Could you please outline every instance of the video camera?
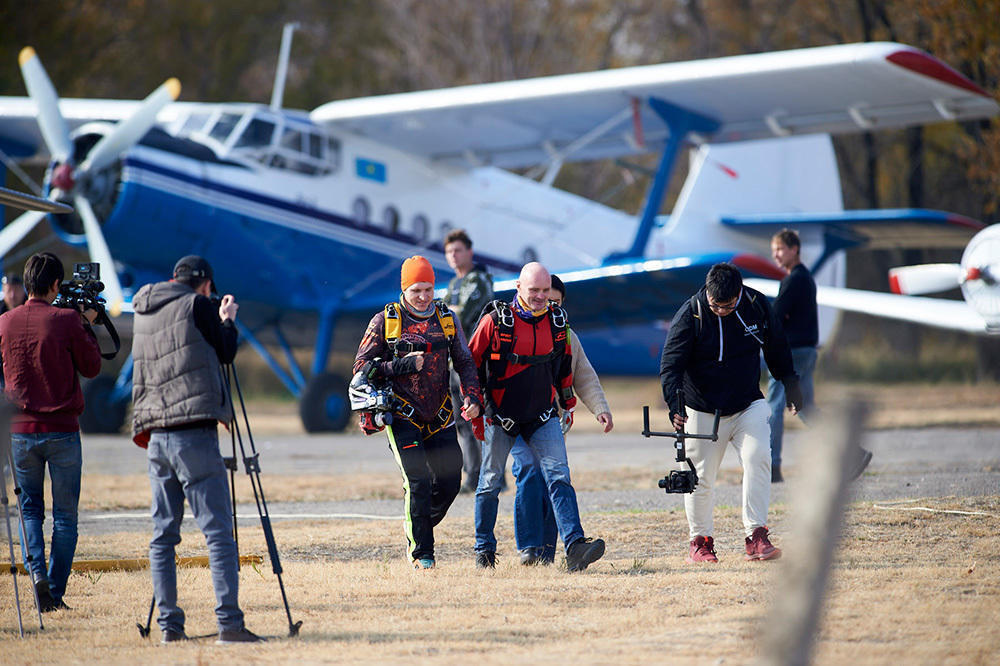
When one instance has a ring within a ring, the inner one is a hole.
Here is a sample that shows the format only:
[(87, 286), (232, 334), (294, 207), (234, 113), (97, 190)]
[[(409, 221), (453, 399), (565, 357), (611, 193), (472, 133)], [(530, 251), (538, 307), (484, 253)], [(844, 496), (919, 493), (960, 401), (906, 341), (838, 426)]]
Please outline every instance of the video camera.
[(348, 392), (352, 411), (359, 412), (361, 419), (361, 427), (368, 434), (372, 434), (393, 423), (393, 411), (395, 407), (395, 397), (390, 384), (378, 373), (378, 364), (381, 359), (377, 358), (368, 362), (355, 374), (350, 383)]
[[(686, 494), (694, 492), (698, 482), (698, 476), (692, 461), (686, 455), (684, 443), (686, 439), (704, 439), (714, 441), (718, 441), (718, 432), (721, 414), (720, 410), (716, 410), (712, 434), (708, 435), (690, 434), (686, 433), (683, 428), (677, 429), (673, 432), (657, 432), (649, 430), (649, 406), (643, 406), (644, 426), (641, 434), (645, 437), (656, 436), (671, 437), (675, 439), (676, 461), (686, 463), (689, 469), (685, 470), (672, 470), (664, 477), (658, 481), (658, 487), (665, 490), (666, 494)], [(685, 408), (682, 390), (677, 390), (678, 414), (685, 414)]]
[(99, 314), (94, 323), (105, 326), (114, 345), (114, 350), (110, 352), (101, 352), (102, 357), (109, 360), (115, 357), (120, 348), (120, 338), (109, 317), (104, 306), (105, 301), (99, 294), (105, 289), (105, 285), (100, 279), (100, 263), (75, 263), (72, 279), (61, 283), (58, 294), (52, 304), (57, 307), (72, 309), (82, 312), (89, 309), (94, 310)]

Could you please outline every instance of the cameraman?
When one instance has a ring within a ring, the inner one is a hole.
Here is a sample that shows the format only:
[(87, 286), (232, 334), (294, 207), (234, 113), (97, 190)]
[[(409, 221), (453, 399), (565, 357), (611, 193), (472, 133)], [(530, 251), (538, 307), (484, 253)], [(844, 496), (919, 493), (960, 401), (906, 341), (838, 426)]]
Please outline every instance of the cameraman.
[(244, 615), (238, 604), (238, 554), (233, 535), (230, 496), (216, 430), (218, 422), (229, 423), (232, 405), (223, 383), (221, 364), (230, 364), (235, 358), (238, 337), (234, 322), (238, 307), (232, 295), (225, 295), (218, 307), (209, 298), (214, 289), (212, 269), (206, 260), (193, 254), (177, 261), (172, 280), (143, 286), (133, 298), (134, 317), (133, 440), (146, 448), (152, 493), (153, 538), (150, 543), (150, 566), (163, 643), (186, 640), (184, 613), (177, 604), (175, 547), (181, 540), (180, 531), (185, 497), (208, 545), (210, 570), (217, 601), (218, 644), (263, 641), (244, 627)]
[[(0, 316), (0, 348), (7, 396), (18, 409), (11, 422), (11, 439), (17, 485), (21, 488), (20, 509), (24, 518), (25, 533), (22, 547), (29, 565), (42, 612), (68, 608), (63, 599), (77, 543), (77, 511), (80, 492), (82, 457), (78, 418), (85, 405), (77, 373), (93, 378), (100, 371), (101, 357), (96, 338), (89, 325), (98, 317), (94, 309), (81, 313), (51, 306), (65, 274), (59, 258), (50, 253), (38, 253), (29, 258), (24, 269), (24, 281), (30, 298), (25, 304)], [(46, 571), (44, 546), (44, 477), (46, 464), (52, 481), (53, 523), (50, 561)]]

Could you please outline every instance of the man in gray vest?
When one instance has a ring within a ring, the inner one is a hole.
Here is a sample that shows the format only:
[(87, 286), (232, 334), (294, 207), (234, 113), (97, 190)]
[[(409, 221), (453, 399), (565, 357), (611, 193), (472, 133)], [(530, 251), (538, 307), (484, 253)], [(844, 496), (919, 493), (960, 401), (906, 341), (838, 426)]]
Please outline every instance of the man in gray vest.
[(185, 640), (183, 611), (177, 606), (175, 547), (181, 540), (180, 531), (185, 497), (208, 545), (210, 569), (217, 602), (218, 643), (257, 642), (263, 640), (245, 628), (243, 614), (238, 604), (238, 555), (234, 537), (228, 486), (216, 430), (219, 422), (228, 423), (232, 414), (228, 394), (223, 384), (222, 365), (234, 361), (238, 338), (234, 322), (238, 307), (232, 295), (225, 295), (217, 308), (209, 298), (214, 289), (212, 270), (206, 259), (193, 255), (180, 259), (174, 267), (173, 280), (143, 286), (134, 298), (133, 379), (133, 439), (138, 445), (147, 447), (154, 531), (150, 546), (150, 566), (163, 643)]

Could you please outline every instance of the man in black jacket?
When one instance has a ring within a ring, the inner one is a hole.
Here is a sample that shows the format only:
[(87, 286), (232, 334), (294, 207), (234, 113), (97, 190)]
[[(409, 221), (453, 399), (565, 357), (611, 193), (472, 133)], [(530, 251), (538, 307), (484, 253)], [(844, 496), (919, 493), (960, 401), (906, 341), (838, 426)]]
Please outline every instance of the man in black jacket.
[[(662, 352), (660, 368), (661, 383), (673, 425), (679, 429), (687, 425), (694, 434), (710, 432), (716, 409), (721, 412), (718, 442), (691, 439), (685, 446), (700, 479), (694, 492), (684, 497), (691, 541), (688, 562), (718, 562), (714, 549), (712, 518), (715, 480), (728, 442), (734, 445), (743, 466), (743, 515), (746, 560), (767, 560), (780, 558), (781, 551), (770, 543), (766, 526), (770, 495), (769, 408), (759, 389), (761, 350), (772, 374), (784, 382), (789, 406), (794, 412), (803, 404), (787, 341), (763, 294), (743, 285), (741, 275), (732, 264), (715, 264), (708, 273), (705, 286), (678, 310), (673, 319)], [(687, 414), (678, 414), (677, 389), (682, 389)]]

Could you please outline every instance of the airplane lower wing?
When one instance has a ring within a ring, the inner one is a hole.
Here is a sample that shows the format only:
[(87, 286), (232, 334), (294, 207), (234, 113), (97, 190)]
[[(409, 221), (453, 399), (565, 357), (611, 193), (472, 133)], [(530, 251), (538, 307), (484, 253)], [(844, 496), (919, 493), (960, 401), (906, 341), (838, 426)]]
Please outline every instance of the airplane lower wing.
[[(986, 320), (964, 301), (947, 300), (936, 298), (907, 296), (862, 290), (819, 286), (817, 290), (817, 304), (843, 310), (926, 325), (939, 328), (978, 334), (999, 334), (1000, 330), (989, 326)], [(747, 278), (745, 284), (771, 297), (778, 295), (779, 282), (772, 280)]]
[(725, 216), (720, 220), (722, 224), (732, 228), (759, 233), (766, 231), (773, 233), (784, 227), (799, 229), (822, 226), (826, 235), (837, 237), (833, 244), (838, 250), (863, 245), (868, 249), (941, 248), (964, 248), (972, 234), (986, 228), (983, 223), (962, 215), (937, 210), (905, 208), (901, 209), (855, 209), (842, 211), (798, 213), (791, 212)]

